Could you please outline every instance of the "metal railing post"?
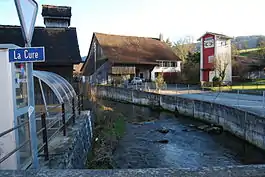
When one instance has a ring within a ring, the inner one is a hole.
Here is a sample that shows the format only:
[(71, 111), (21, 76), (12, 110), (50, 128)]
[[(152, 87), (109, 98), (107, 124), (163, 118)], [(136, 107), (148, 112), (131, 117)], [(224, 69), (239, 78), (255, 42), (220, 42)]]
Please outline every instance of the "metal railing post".
[(80, 97), (81, 95), (79, 93), (78, 98), (78, 113), (80, 116), (81, 112), (81, 108)]
[(41, 118), (42, 130), (43, 128), (42, 133), (42, 135), (44, 147), (44, 153), (45, 161), (49, 160), (48, 144), (47, 130), (46, 121), (46, 114), (44, 113), (41, 114)]
[(84, 109), (84, 96), (85, 95), (81, 94), (81, 105), (83, 111)]
[(63, 102), (62, 105), (62, 116), (63, 130), (63, 136), (66, 136), (66, 126), (65, 113), (65, 106)]
[[(73, 116), (72, 119), (74, 125), (75, 123), (75, 115), (76, 117), (75, 112), (75, 99), (73, 96), (72, 101), (72, 112)], [(78, 95), (78, 97), (79, 97), (79, 96)]]

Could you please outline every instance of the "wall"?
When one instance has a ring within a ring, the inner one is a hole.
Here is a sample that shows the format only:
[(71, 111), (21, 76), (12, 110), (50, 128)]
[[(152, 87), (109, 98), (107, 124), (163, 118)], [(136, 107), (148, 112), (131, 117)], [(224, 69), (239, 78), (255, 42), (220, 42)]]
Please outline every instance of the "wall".
[(228, 63), (228, 65), (225, 71), (227, 71), (226, 72), (225, 76), (224, 81), (229, 82), (233, 81), (232, 80), (232, 71), (231, 54), (231, 40), (229, 39), (218, 39), (216, 42), (216, 51), (215, 56), (216, 54), (216, 59), (221, 59), (222, 68), (225, 64), (226, 63)]
[(151, 73), (151, 80), (154, 81), (155, 81), (155, 73), (174, 73), (181, 72), (180, 63), (179, 61), (178, 63), (178, 67), (160, 67), (158, 66), (154, 67), (154, 68)]
[(138, 104), (150, 106), (159, 106), (166, 110), (172, 111), (176, 111), (177, 113), (189, 116), (211, 123), (223, 126), (224, 130), (228, 131), (237, 136), (255, 145), (260, 148), (265, 150), (265, 119), (257, 115), (223, 105), (211, 103), (206, 101), (194, 100), (184, 98), (176, 97), (178, 96), (161, 95), (153, 93), (143, 92), (135, 90), (131, 90), (122, 88), (107, 87), (103, 86), (98, 86), (97, 88), (93, 88), (90, 94), (97, 94), (98, 97), (109, 98), (117, 101), (121, 101)]
[(81, 116), (81, 121), (76, 123), (78, 124), (77, 125), (78, 129), (74, 129), (76, 130), (73, 134), (73, 139), (71, 144), (70, 145), (68, 153), (66, 151), (65, 154), (65, 158), (67, 159), (65, 164), (65, 168), (70, 169), (84, 169), (87, 161), (87, 155), (89, 151), (92, 147), (93, 128), (92, 124), (93, 124), (92, 116), (90, 111), (88, 111), (85, 116), (84, 114), (83, 116), (83, 120)]
[[(75, 125), (72, 128), (68, 127), (67, 132), (67, 136), (65, 137), (61, 135), (56, 137), (49, 142), (49, 148), (50, 160), (48, 164), (44, 161), (40, 161), (41, 167), (53, 169), (82, 169), (86, 168), (87, 156), (92, 147), (92, 139), (93, 135), (92, 131), (93, 127), (93, 119), (92, 115), (90, 111), (85, 111), (78, 117), (77, 117)], [(57, 154), (54, 157), (53, 154)]]
[(265, 176), (265, 170), (264, 165), (242, 165), (240, 166), (217, 167), (191, 168), (163, 168), (135, 169), (125, 169), (93, 170), (54, 170), (44, 169), (38, 170), (16, 171), (0, 171), (0, 176), (9, 177), (29, 177), (36, 176), (41, 177), (39, 176), (51, 177), (49, 176), (56, 177), (79, 177), (83, 176), (104, 177), (152, 177), (171, 176), (192, 177), (190, 176), (224, 177), (250, 177)]
[[(207, 34), (202, 37), (202, 41), (201, 45), (203, 54), (201, 54), (202, 60), (204, 61), (200, 61), (203, 63), (202, 68), (205, 69), (211, 69), (213, 67), (213, 63), (209, 63), (209, 56), (214, 56), (215, 52), (215, 36), (211, 34)], [(202, 81), (206, 81), (206, 82), (210, 81), (209, 78), (209, 70), (204, 70), (202, 73)], [(210, 48), (210, 46), (206, 47), (205, 42), (208, 38), (212, 38), (211, 42), (213, 42), (213, 44)]]

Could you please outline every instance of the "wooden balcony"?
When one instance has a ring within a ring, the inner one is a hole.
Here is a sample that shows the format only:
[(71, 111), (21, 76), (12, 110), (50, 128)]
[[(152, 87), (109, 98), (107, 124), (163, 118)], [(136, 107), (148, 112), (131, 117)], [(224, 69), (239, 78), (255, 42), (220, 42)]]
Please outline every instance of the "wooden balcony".
[(118, 66), (114, 66), (112, 67), (111, 68), (111, 74), (113, 74), (117, 75), (118, 74), (122, 75), (135, 74), (136, 70), (136, 68), (134, 67), (126, 67)]

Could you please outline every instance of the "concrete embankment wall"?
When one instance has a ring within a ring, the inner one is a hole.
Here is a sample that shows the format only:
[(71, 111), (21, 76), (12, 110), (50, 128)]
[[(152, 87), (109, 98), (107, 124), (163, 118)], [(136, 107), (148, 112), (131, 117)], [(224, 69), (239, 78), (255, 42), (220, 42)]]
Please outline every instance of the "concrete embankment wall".
[(137, 104), (149, 106), (157, 106), (161, 107), (166, 110), (177, 112), (184, 115), (189, 116), (211, 123), (222, 126), (226, 130), (260, 148), (265, 150), (265, 120), (263, 117), (227, 106), (209, 102), (205, 101), (195, 100), (177, 97), (178, 96), (161, 95), (153, 93), (144, 92), (136, 90), (132, 90), (123, 88), (110, 87), (104, 86), (99, 86), (91, 89), (91, 94), (96, 94), (97, 97), (111, 99), (116, 101), (120, 101)]

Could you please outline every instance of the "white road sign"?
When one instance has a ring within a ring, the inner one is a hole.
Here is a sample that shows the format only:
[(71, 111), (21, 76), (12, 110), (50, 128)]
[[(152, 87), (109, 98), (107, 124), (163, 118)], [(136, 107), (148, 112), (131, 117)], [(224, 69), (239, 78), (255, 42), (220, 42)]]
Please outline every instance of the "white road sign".
[(35, 24), (38, 10), (38, 5), (35, 0), (14, 0), (16, 5), (16, 7), (18, 14), (20, 22), (25, 43), (30, 44), (32, 39)]

